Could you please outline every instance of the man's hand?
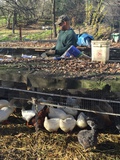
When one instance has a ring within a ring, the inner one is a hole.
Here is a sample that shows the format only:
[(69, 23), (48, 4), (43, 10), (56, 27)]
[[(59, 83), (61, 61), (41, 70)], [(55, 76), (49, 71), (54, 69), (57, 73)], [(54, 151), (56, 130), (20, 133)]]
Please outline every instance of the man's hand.
[(54, 55), (55, 54), (55, 50), (49, 50), (45, 52), (47, 53), (45, 54), (50, 55)]
[(51, 50), (53, 49), (49, 50), (41, 54), (41, 57), (45, 58), (49, 56), (54, 56), (55, 54), (55, 50)]

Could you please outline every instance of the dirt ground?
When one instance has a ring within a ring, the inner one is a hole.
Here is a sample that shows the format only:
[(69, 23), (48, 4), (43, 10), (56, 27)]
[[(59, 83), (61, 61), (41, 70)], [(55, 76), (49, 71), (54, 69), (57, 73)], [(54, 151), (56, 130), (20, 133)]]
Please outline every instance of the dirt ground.
[(8, 123), (4, 124), (0, 124), (0, 160), (54, 160), (59, 160), (57, 159), (64, 160), (115, 160), (119, 160), (120, 158), (120, 135), (114, 126), (107, 127), (105, 130), (100, 130), (98, 136), (98, 143), (96, 147), (97, 148), (91, 148), (87, 151), (85, 152), (83, 148), (78, 142), (77, 135), (80, 130), (80, 129), (76, 127), (73, 131), (69, 133), (65, 133), (59, 129), (56, 133), (51, 133), (44, 129), (45, 128), (38, 130), (40, 131), (35, 131), (35, 128), (29, 128), (26, 126), (26, 122), (22, 119), (21, 115), (21, 111), (19, 109), (11, 115), (8, 119)]
[[(106, 126), (105, 129), (102, 129), (98, 131), (98, 138), (97, 136), (98, 142), (96, 148), (91, 148), (87, 151), (86, 152), (80, 144), (79, 144), (77, 136), (78, 132), (83, 129), (81, 129), (76, 126), (72, 132), (65, 133), (61, 130), (60, 129), (56, 132), (51, 133), (49, 132), (44, 128), (39, 129), (39, 131), (36, 131), (34, 127), (30, 128), (29, 129), (26, 125), (26, 121), (23, 120), (21, 114), (21, 109), (17, 109), (8, 119), (9, 120), (5, 124), (0, 123), (0, 160), (54, 160), (59, 160), (57, 159), (64, 160), (115, 160), (119, 160), (120, 158), (120, 135), (113, 122), (110, 126)], [(94, 91), (88, 91), (87, 94), (90, 95), (95, 98), (99, 98), (96, 96), (101, 96), (106, 92), (101, 90), (96, 90)], [(65, 90), (61, 91), (57, 90), (53, 90), (55, 91), (51, 93), (57, 94), (68, 95), (69, 92)], [(81, 92), (75, 92), (74, 95), (79, 96)], [(109, 91), (109, 96), (113, 97), (113, 93)], [(31, 105), (25, 104), (24, 103), (25, 107), (31, 107)], [(62, 102), (62, 100), (60, 97), (59, 101)], [(88, 126), (86, 129), (90, 129)], [(85, 99), (85, 104), (87, 104)]]

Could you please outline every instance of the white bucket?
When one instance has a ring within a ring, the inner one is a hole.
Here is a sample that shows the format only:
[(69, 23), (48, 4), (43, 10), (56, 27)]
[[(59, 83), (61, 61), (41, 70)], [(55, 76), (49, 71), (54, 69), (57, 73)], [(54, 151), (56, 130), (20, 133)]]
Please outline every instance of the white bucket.
[(110, 41), (106, 40), (107, 41), (101, 41), (103, 40), (99, 41), (92, 40), (91, 43), (91, 49), (92, 57), (92, 61), (100, 61), (104, 63), (109, 60), (109, 55), (110, 45)]

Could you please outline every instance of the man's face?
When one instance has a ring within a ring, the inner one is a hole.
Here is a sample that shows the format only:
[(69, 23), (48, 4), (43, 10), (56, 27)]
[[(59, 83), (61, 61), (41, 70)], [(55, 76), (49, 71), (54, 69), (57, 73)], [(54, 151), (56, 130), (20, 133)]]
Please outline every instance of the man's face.
[(60, 31), (61, 30), (66, 30), (66, 21), (63, 21), (63, 22), (59, 24)]

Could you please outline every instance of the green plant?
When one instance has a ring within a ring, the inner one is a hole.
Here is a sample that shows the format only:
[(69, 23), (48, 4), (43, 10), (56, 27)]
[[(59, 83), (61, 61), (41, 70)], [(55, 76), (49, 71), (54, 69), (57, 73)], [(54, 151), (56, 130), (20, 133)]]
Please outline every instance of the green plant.
[(0, 27), (2, 27), (6, 25), (6, 20), (4, 16), (0, 16)]

